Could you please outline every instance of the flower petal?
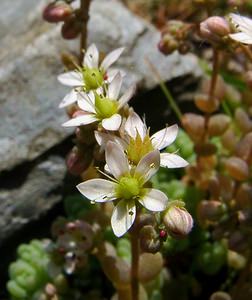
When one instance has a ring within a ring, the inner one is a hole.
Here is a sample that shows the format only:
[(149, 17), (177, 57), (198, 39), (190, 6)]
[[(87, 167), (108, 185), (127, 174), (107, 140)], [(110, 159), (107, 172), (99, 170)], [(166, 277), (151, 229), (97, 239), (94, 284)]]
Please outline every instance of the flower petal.
[(77, 97), (78, 93), (74, 90), (76, 89), (72, 89), (69, 93), (65, 95), (65, 96), (62, 100), (59, 105), (59, 108), (63, 108), (67, 106), (76, 102), (77, 101)]
[(122, 77), (120, 73), (121, 72), (118, 72), (110, 84), (109, 83), (108, 90), (108, 98), (110, 99), (117, 100), (119, 95), (122, 83)]
[(102, 127), (107, 130), (111, 131), (115, 131), (118, 130), (121, 124), (121, 120), (122, 120), (121, 116), (119, 114), (115, 114), (110, 117), (111, 118), (106, 118), (102, 120)]
[(94, 114), (90, 114), (88, 113), (79, 116), (75, 118), (73, 118), (66, 122), (61, 125), (64, 127), (68, 127), (79, 126), (89, 124), (98, 121)]
[(118, 144), (124, 149), (128, 146), (127, 145), (125, 141), (119, 137), (118, 137), (113, 134), (106, 133), (97, 131), (95, 131), (95, 136), (97, 143), (102, 147), (100, 148), (105, 148), (105, 147), (109, 141), (110, 141), (114, 142)]
[(104, 202), (111, 201), (116, 199), (115, 193), (114, 192), (116, 187), (116, 183), (113, 182), (108, 180), (102, 179), (91, 179), (77, 185), (77, 188), (80, 192), (83, 195), (87, 198), (92, 201), (99, 202)]
[(157, 150), (153, 150), (155, 151), (150, 152), (143, 157), (138, 164), (135, 170), (135, 175), (143, 180), (143, 183), (147, 182), (158, 170), (160, 165), (160, 152)]
[(121, 200), (116, 206), (113, 211), (111, 219), (111, 225), (115, 235), (118, 237), (120, 237), (123, 235), (130, 229), (134, 222), (136, 215), (136, 209), (135, 202), (133, 201), (127, 201)]
[(129, 136), (130, 136), (135, 139), (137, 135), (137, 131), (138, 132), (142, 140), (143, 140), (146, 134), (147, 130), (146, 126), (137, 113), (133, 112), (134, 113), (131, 113), (125, 123), (125, 130)]
[(84, 56), (84, 60), (83, 65), (88, 67), (89, 68), (98, 68), (99, 57), (99, 53), (95, 44), (91, 44), (88, 48)]
[(80, 92), (78, 95), (78, 100), (77, 102), (79, 107), (84, 111), (96, 114), (95, 107), (95, 96), (94, 96), (93, 92), (88, 93)]
[(162, 192), (156, 189), (152, 189), (146, 188), (145, 190), (144, 188), (145, 196), (141, 199), (139, 199), (139, 202), (147, 209), (151, 211), (162, 211), (166, 208), (168, 200), (167, 196)]
[(104, 59), (101, 64), (101, 68), (106, 71), (120, 56), (122, 53), (124, 49), (123, 47), (121, 48), (119, 48), (114, 50), (107, 55)]
[(231, 21), (235, 26), (237, 29), (245, 33), (246, 33), (252, 37), (252, 29), (251, 31), (252, 25), (252, 20), (250, 18), (243, 16), (242, 16), (238, 14), (231, 13), (230, 15)]
[(161, 167), (173, 168), (177, 168), (186, 167), (188, 164), (188, 162), (178, 155), (170, 153), (161, 153), (160, 164)]
[(119, 109), (125, 105), (133, 96), (136, 90), (136, 85), (132, 85), (120, 98), (118, 101), (119, 103)]
[(249, 34), (242, 32), (237, 33), (229, 34), (229, 37), (234, 40), (241, 43), (248, 44), (252, 44), (252, 35), (247, 35)]
[(152, 141), (152, 145), (156, 148), (160, 150), (164, 148), (165, 148), (172, 143), (173, 143), (177, 136), (178, 132), (178, 125), (175, 124), (175, 125), (170, 126), (163, 129), (157, 132), (153, 135), (151, 137)]
[(126, 75), (126, 72), (122, 71), (124, 70), (121, 70), (114, 68), (109, 68), (106, 72), (106, 78), (107, 76), (106, 82), (110, 83), (119, 72), (122, 77), (123, 79)]
[(112, 142), (108, 142), (105, 153), (106, 161), (107, 164), (112, 175), (117, 179), (124, 175), (127, 175), (129, 172), (129, 164), (126, 156), (123, 150), (123, 148), (116, 143)]
[(82, 74), (80, 72), (76, 71), (71, 71), (59, 75), (57, 78), (60, 83), (64, 85), (71, 86), (81, 86), (83, 85), (83, 81)]

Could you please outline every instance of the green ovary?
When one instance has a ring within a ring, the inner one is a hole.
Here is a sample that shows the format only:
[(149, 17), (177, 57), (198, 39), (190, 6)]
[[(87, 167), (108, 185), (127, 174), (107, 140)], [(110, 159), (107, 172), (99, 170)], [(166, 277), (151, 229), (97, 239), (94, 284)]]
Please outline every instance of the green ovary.
[(95, 100), (95, 106), (98, 118), (103, 119), (108, 118), (117, 113), (118, 105), (117, 101), (112, 100), (107, 98), (101, 98), (100, 96), (96, 95)]
[(139, 195), (140, 193), (140, 186), (138, 180), (135, 178), (126, 177), (122, 177), (119, 181), (119, 183), (116, 190), (117, 197), (120, 198), (126, 199), (128, 200)]
[(102, 86), (104, 80), (103, 77), (103, 72), (98, 69), (93, 68), (89, 69), (90, 68), (84, 68), (82, 72), (85, 85), (85, 89), (86, 91), (95, 90), (101, 86)]
[(150, 140), (149, 134), (146, 135), (143, 140), (141, 138), (139, 134), (138, 133), (135, 139), (131, 138), (127, 149), (126, 150), (130, 161), (136, 166), (143, 156), (144, 156), (148, 153), (154, 150), (154, 148), (152, 145), (151, 138)]

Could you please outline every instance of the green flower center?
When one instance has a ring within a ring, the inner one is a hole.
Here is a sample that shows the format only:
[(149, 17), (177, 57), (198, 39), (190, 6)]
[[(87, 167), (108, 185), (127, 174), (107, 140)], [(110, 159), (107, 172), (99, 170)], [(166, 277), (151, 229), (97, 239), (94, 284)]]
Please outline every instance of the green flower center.
[(141, 187), (138, 180), (136, 178), (126, 177), (121, 177), (117, 186), (116, 193), (118, 198), (121, 198), (129, 200), (139, 195), (141, 190)]
[(82, 69), (83, 80), (85, 84), (85, 91), (95, 90), (101, 86), (103, 86), (102, 85), (104, 81), (104, 72), (100, 71), (99, 69), (93, 68), (86, 68), (86, 67)]
[(95, 107), (98, 118), (103, 119), (108, 118), (117, 113), (118, 107), (118, 102), (114, 100), (106, 98), (102, 98), (102, 97), (96, 94), (95, 99)]
[(149, 135), (148, 131), (147, 133), (143, 140), (141, 138), (139, 134), (137, 132), (137, 135), (135, 139), (131, 138), (127, 149), (126, 149), (129, 160), (136, 166), (143, 156), (150, 152), (154, 150), (151, 140), (149, 136)]

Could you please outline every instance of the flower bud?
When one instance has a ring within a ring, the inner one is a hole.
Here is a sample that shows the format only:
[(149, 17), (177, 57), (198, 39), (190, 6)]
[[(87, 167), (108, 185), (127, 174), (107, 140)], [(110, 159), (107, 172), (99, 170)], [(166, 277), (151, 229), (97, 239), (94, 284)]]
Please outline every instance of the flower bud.
[[(226, 85), (223, 79), (219, 74), (217, 77), (217, 78), (214, 90), (214, 96), (219, 99), (221, 100), (225, 97), (226, 89)], [(210, 90), (211, 86), (211, 79), (209, 78), (204, 78), (202, 81), (200, 89), (203, 94), (208, 94)]]
[(187, 211), (185, 208), (174, 206), (170, 206), (166, 211), (163, 217), (163, 221), (170, 235), (177, 238), (182, 238), (188, 235), (191, 230), (193, 226), (193, 220), (191, 216)]
[(241, 131), (245, 133), (246, 133), (252, 130), (252, 122), (249, 117), (247, 113), (241, 108), (240, 107), (236, 109), (235, 114), (235, 119), (236, 123)]
[(228, 254), (227, 258), (228, 266), (229, 266), (237, 270), (239, 270), (245, 267), (246, 263), (246, 258), (242, 255), (234, 251), (230, 250), (228, 250)]
[(67, 4), (63, 2), (59, 3), (51, 3), (46, 6), (43, 12), (43, 19), (50, 23), (56, 23), (61, 21), (65, 21), (72, 13), (72, 7)]
[(198, 206), (198, 215), (200, 220), (205, 221), (205, 220), (215, 222), (219, 221), (219, 220), (223, 215), (224, 211), (225, 213), (225, 208), (221, 202), (213, 200), (204, 200), (200, 202)]
[(73, 17), (74, 18), (69, 18), (69, 19), (65, 21), (61, 29), (61, 33), (63, 38), (66, 39), (75, 39), (79, 34), (81, 30), (81, 24), (77, 19)]
[(194, 100), (195, 104), (199, 110), (200, 109), (203, 112), (208, 113), (212, 113), (218, 109), (219, 105), (219, 101), (216, 97), (208, 98), (210, 97), (206, 94), (196, 94)]
[(218, 291), (214, 293), (213, 293), (210, 298), (210, 300), (232, 300), (231, 297), (228, 293), (222, 291)]
[(242, 183), (239, 187), (236, 193), (236, 196), (235, 196), (237, 204), (240, 206), (238, 207), (244, 208), (251, 207), (252, 203), (251, 201), (252, 199), (252, 188), (251, 184), (247, 183)]
[(89, 166), (91, 162), (90, 154), (89, 153), (81, 154), (78, 148), (76, 147), (74, 147), (67, 156), (66, 159), (66, 164), (69, 172), (74, 175), (79, 175), (86, 170)]
[(249, 168), (246, 162), (243, 160), (237, 157), (233, 157), (235, 156), (228, 158), (225, 163), (226, 169), (230, 176), (239, 181), (242, 181), (247, 179), (249, 175)]
[(169, 55), (170, 54), (179, 48), (179, 43), (175, 40), (173, 36), (169, 34), (165, 34), (161, 39), (159, 43), (158, 42), (158, 47), (159, 51), (165, 55)]
[(252, 160), (252, 132), (246, 134), (240, 141), (237, 145), (235, 151), (236, 155), (242, 159), (248, 162), (248, 164), (251, 164)]
[(232, 152), (237, 144), (237, 138), (232, 128), (230, 128), (225, 131), (226, 132), (222, 135), (221, 139), (222, 145), (228, 150)]
[(210, 42), (214, 43), (218, 43), (222, 41), (222, 38), (230, 33), (230, 28), (228, 22), (222, 17), (217, 16), (213, 16), (208, 18), (204, 21), (200, 23), (200, 32), (199, 32), (201, 37), (208, 40)]
[(198, 142), (199, 141), (203, 138), (205, 130), (205, 120), (203, 116), (192, 113), (187, 113), (183, 115), (182, 119), (182, 123), (185, 129), (189, 135), (192, 139)]
[(209, 119), (208, 126), (208, 134), (211, 136), (219, 136), (223, 134), (227, 129), (231, 121), (230, 117), (225, 115), (226, 114), (217, 114), (213, 116), (212, 115)]

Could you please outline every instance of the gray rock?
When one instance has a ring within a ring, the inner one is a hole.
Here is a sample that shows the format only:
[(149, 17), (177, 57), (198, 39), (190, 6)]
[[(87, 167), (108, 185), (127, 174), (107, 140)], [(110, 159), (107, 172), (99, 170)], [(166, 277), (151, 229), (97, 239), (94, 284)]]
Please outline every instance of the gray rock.
[(62, 198), (58, 191), (58, 189), (62, 187), (66, 169), (63, 158), (53, 156), (40, 163), (32, 169), (25, 181), (21, 186), (10, 190), (4, 189), (0, 189), (0, 245), (2, 240), (25, 224), (39, 217), (41, 213), (45, 213), (49, 209)]
[[(0, 34), (2, 38), (0, 42), (1, 51), (0, 56), (0, 102), (1, 106), (0, 115), (1, 122), (0, 135), (1, 146), (0, 151), (0, 170), (9, 169), (25, 160), (32, 160), (54, 145), (58, 143), (73, 130), (67, 130), (61, 127), (61, 123), (67, 119), (64, 110), (58, 110), (58, 104), (68, 89), (57, 83), (56, 76), (64, 70), (60, 61), (60, 52), (67, 50), (77, 50), (78, 41), (69, 42), (61, 40), (60, 31), (60, 26), (46, 24), (41, 17), (42, 8), (47, 1), (41, 0), (21, 0), (11, 3), (7, 0), (2, 0), (0, 4)], [(157, 83), (157, 79), (151, 72), (145, 60), (147, 58), (155, 65), (164, 80), (191, 73), (198, 76), (199, 72), (196, 58), (192, 55), (181, 56), (176, 53), (166, 58), (159, 53), (156, 46), (159, 39), (159, 34), (155, 28), (131, 13), (120, 3), (114, 0), (95, 0), (91, 6), (91, 16), (89, 26), (89, 42), (95, 42), (103, 52), (107, 52), (116, 47), (125, 46), (126, 50), (118, 65), (128, 73), (125, 86), (136, 83), (143, 88), (153, 88)]]

